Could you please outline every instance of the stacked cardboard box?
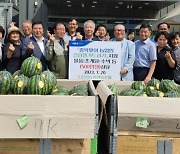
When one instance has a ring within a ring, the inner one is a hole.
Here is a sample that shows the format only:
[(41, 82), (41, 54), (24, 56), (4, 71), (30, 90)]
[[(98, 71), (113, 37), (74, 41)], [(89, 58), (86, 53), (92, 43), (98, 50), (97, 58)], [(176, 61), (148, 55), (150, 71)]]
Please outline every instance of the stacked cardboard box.
[[(180, 114), (179, 110), (180, 106), (180, 98), (167, 98), (149, 97), (121, 96), (117, 96), (117, 104), (115, 104), (118, 108), (117, 115), (114, 116), (116, 122), (113, 127), (114, 127), (114, 136), (117, 136), (117, 141), (113, 147), (115, 147), (113, 153), (124, 154), (136, 154), (135, 151), (139, 154), (143, 154), (147, 153), (153, 154), (160, 154), (156, 152), (162, 148), (158, 148), (158, 141), (162, 139), (163, 141), (170, 140), (172, 145), (172, 150), (173, 154), (177, 153), (180, 153), (180, 149), (176, 148), (175, 143), (179, 142), (179, 135), (175, 134), (180, 132), (179, 126), (180, 122)], [(120, 90), (131, 87), (132, 82), (112, 81), (101, 81), (98, 86), (98, 92), (101, 96), (100, 97), (106, 105), (109, 102), (105, 101), (109, 96), (114, 96), (107, 86), (111, 84), (116, 83), (116, 84)], [(148, 142), (150, 142), (153, 141), (154, 147), (157, 147), (150, 153), (148, 150), (144, 151), (140, 149), (145, 149), (142, 144), (147, 145), (148, 147)], [(160, 133), (165, 133), (164, 137), (163, 139), (161, 134), (158, 138), (155, 134), (159, 132)], [(145, 132), (150, 132), (148, 137), (146, 136)], [(168, 133), (169, 133), (174, 137), (169, 137)], [(134, 133), (128, 134), (130, 130)], [(145, 140), (149, 141), (144, 144)], [(166, 147), (165, 143), (162, 147)], [(123, 131), (126, 135), (122, 134)], [(139, 131), (141, 133), (135, 133)], [(142, 143), (141, 141), (142, 138)], [(172, 153), (167, 153), (170, 154)]]
[[(92, 153), (91, 145), (91, 139), (95, 138), (97, 134), (98, 130), (98, 102), (99, 104), (97, 93), (93, 85), (92, 81), (80, 81), (62, 80), (58, 80), (58, 85), (64, 86), (70, 90), (77, 85), (83, 85), (87, 86), (89, 90), (90, 96), (65, 96), (49, 95), (45, 96), (31, 95), (0, 95), (0, 106), (1, 104), (0, 113), (1, 114), (0, 119), (1, 123), (0, 124), (0, 153), (9, 154), (24, 154), (29, 150), (31, 154), (38, 154), (43, 152), (44, 148), (49, 148), (49, 153), (54, 154), (61, 152), (65, 154), (68, 151), (72, 151), (73, 153), (82, 154)], [(20, 128), (17, 122), (18, 118), (23, 124), (23, 120), (28, 124), (24, 127)], [(93, 147), (96, 149), (98, 147)]]

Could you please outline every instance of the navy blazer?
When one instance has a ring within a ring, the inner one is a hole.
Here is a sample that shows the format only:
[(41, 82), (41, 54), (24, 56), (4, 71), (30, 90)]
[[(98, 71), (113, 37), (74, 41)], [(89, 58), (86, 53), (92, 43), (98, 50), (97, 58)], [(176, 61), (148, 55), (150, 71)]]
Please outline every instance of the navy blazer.
[[(23, 47), (22, 54), (24, 59), (25, 59), (31, 56), (32, 55), (36, 57), (41, 61), (42, 65), (42, 69), (43, 71), (48, 69), (49, 64), (47, 60), (46, 61), (45, 57), (41, 51), (41, 50), (35, 38), (34, 37), (33, 35), (32, 37), (28, 38), (24, 38), (22, 41)], [(27, 48), (30, 42), (32, 42), (34, 46), (34, 49), (32, 53), (31, 54)], [(46, 50), (46, 45), (48, 40), (46, 39), (44, 39), (44, 46)]]
[[(101, 41), (99, 38), (95, 37), (93, 37), (91, 41)], [(83, 36), (82, 40), (87, 40), (85, 36)]]

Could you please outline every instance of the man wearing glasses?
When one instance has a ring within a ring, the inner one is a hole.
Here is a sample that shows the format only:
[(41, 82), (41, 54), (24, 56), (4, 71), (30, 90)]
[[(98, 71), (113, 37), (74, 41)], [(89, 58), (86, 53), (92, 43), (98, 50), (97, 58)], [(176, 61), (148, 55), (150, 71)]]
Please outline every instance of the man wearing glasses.
[(75, 18), (71, 18), (73, 19), (69, 19), (71, 20), (69, 21), (67, 26), (68, 30), (69, 31), (65, 33), (64, 39), (68, 40), (68, 41), (72, 40), (76, 40), (78, 26), (78, 22)]
[(121, 71), (120, 69), (121, 80), (126, 81), (132, 81), (134, 79), (133, 76), (133, 65), (135, 58), (135, 45), (132, 41), (128, 40), (125, 38), (126, 34), (126, 30), (123, 24), (117, 24), (114, 28), (114, 34), (115, 38), (111, 39), (111, 41), (118, 41), (120, 42), (121, 50)]

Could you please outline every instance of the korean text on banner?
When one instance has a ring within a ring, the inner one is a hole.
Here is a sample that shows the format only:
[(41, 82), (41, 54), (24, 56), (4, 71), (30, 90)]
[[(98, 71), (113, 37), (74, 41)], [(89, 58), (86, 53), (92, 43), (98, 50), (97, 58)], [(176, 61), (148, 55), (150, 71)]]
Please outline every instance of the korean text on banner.
[(119, 42), (103, 41), (70, 41), (69, 54), (69, 79), (74, 80), (80, 79), (81, 80), (120, 80), (121, 60), (121, 43)]

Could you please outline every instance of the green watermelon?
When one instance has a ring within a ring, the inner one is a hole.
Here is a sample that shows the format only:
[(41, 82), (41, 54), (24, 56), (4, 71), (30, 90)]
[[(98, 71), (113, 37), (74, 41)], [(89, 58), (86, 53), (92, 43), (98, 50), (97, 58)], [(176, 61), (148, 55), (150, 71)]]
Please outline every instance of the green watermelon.
[(147, 97), (146, 93), (144, 92), (146, 91), (140, 90), (136, 90), (133, 96), (142, 96)]
[(88, 87), (87, 87), (83, 85), (76, 85), (75, 88), (74, 86), (72, 90), (70, 90), (69, 94), (73, 96), (88, 96)]
[(25, 94), (26, 92), (27, 87), (28, 77), (27, 77), (22, 74), (23, 75), (19, 75), (15, 80), (14, 87), (14, 94)]
[(21, 67), (22, 74), (23, 74), (28, 77), (32, 77), (34, 75), (39, 75), (42, 71), (42, 66), (41, 61), (37, 58), (33, 56), (31, 57), (30, 57), (24, 60)]
[(114, 84), (108, 85), (108, 88), (111, 90), (113, 94), (118, 95), (120, 94), (120, 91), (115, 83)]
[(28, 81), (27, 84), (27, 93), (30, 94), (43, 95), (47, 95), (48, 93), (48, 85), (47, 80), (40, 75), (36, 75), (32, 76)]
[(148, 82), (147, 86), (151, 86), (155, 87), (155, 89), (159, 90), (160, 81), (157, 79), (153, 78)]
[(16, 70), (18, 71), (14, 72), (13, 77), (15, 79), (22, 74), (22, 71), (20, 70)]
[(136, 90), (134, 89), (123, 89), (120, 93), (121, 96), (133, 96), (136, 92)]
[(166, 79), (165, 80), (161, 80), (159, 87), (159, 90), (165, 93), (169, 91), (174, 91), (178, 92), (178, 88), (174, 81)]
[(167, 94), (166, 92), (164, 97), (180, 97), (180, 93), (179, 93), (175, 91), (168, 91)]
[(151, 95), (151, 91), (157, 90), (156, 89), (156, 87), (152, 86), (147, 86), (146, 89), (146, 93), (149, 97)]
[(156, 90), (151, 90), (149, 94), (147, 95), (150, 97), (164, 97), (164, 93), (160, 91)]
[(139, 90), (146, 90), (146, 86), (144, 82), (142, 81), (134, 81), (131, 86), (132, 89)]
[(13, 89), (14, 85), (14, 81), (13, 77), (11, 73), (7, 71), (0, 71), (0, 94), (4, 94), (11, 93)]
[(41, 73), (42, 78), (43, 77), (47, 80), (48, 86), (48, 94), (51, 94), (53, 89), (54, 89), (57, 83), (57, 81), (56, 76), (50, 71), (48, 70)]
[(51, 94), (54, 95), (69, 95), (69, 93), (68, 89), (63, 86), (58, 86), (55, 88), (54, 89)]

